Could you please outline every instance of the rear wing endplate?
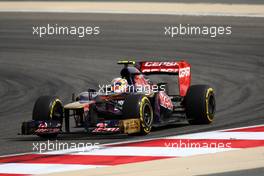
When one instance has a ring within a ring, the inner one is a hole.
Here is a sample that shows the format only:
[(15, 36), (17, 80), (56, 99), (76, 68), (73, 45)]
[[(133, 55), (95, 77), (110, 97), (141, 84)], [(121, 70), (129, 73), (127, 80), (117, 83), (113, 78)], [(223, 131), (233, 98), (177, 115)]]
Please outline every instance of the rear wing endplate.
[(190, 86), (191, 82), (191, 67), (189, 63), (185, 61), (168, 61), (164, 62), (154, 61), (144, 61), (140, 62), (137, 62), (136, 67), (143, 73), (147, 75), (156, 74), (169, 74), (178, 75), (178, 80), (179, 92), (180, 96), (185, 96)]

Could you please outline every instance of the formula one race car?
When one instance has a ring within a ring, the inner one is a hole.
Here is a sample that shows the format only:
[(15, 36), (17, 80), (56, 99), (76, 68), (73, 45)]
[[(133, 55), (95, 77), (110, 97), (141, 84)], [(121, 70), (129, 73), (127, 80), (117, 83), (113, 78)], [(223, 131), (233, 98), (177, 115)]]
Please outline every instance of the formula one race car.
[[(62, 126), (64, 122), (65, 133), (70, 132), (70, 117), (74, 118), (76, 127), (83, 127), (87, 132), (94, 133), (119, 133), (145, 135), (151, 132), (152, 127), (164, 125), (186, 120), (191, 124), (210, 124), (214, 118), (216, 108), (214, 90), (210, 86), (204, 85), (190, 85), (191, 81), (191, 68), (189, 63), (185, 61), (171, 61), (167, 62), (147, 61), (142, 62), (126, 61), (119, 61), (118, 64), (123, 64), (124, 68), (120, 71), (121, 77), (113, 80), (111, 85), (101, 86), (99, 90), (89, 89), (75, 97), (74, 93), (72, 102), (63, 106), (62, 102), (57, 97), (49, 96), (40, 96), (35, 103), (33, 111), (33, 119), (22, 123), (22, 134), (26, 135), (33, 134), (43, 137), (54, 137), (63, 132)], [(172, 95), (168, 94), (166, 88), (168, 83), (159, 83), (155, 84), (146, 77), (153, 74), (177, 75), (179, 91), (178, 95)]]

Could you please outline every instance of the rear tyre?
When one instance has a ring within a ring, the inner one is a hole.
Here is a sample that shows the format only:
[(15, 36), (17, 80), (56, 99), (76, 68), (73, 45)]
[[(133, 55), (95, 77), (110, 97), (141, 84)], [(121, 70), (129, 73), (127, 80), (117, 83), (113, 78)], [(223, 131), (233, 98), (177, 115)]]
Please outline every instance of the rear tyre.
[[(38, 121), (47, 121), (52, 120), (60, 122), (62, 125), (63, 119), (63, 107), (62, 103), (57, 97), (45, 96), (40, 96), (36, 101), (33, 110), (32, 119)], [(59, 134), (53, 133), (55, 134), (38, 134), (38, 136), (46, 138), (53, 138), (57, 136)]]
[(215, 97), (213, 88), (207, 85), (194, 85), (189, 88), (184, 101), (186, 109), (186, 115), (188, 120), (190, 124), (198, 125), (199, 124), (208, 124), (212, 123), (213, 120), (215, 115), (215, 107), (216, 109)]
[(149, 100), (146, 96), (142, 95), (128, 95), (125, 99), (123, 106), (123, 113), (125, 117), (132, 117), (139, 118), (140, 120), (140, 133), (137, 134), (141, 135), (147, 135), (151, 130), (153, 122), (153, 110), (151, 104)]

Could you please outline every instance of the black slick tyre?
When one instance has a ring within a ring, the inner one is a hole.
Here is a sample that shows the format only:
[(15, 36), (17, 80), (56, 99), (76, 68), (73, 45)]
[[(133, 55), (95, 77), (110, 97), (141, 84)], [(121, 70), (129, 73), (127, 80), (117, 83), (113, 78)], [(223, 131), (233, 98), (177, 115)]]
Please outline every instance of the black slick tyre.
[(198, 125), (199, 124), (208, 124), (212, 123), (215, 115), (215, 111), (216, 107), (214, 91), (210, 86), (206, 85), (194, 85), (189, 88), (189, 89), (186, 95), (184, 102), (186, 110), (186, 115), (188, 120), (190, 124)]
[(128, 95), (125, 99), (123, 106), (123, 113), (124, 117), (132, 117), (139, 118), (140, 120), (140, 133), (137, 134), (141, 135), (146, 135), (150, 133), (152, 127), (153, 121), (153, 111), (152, 106), (149, 100), (146, 96), (138, 94), (133, 94), (135, 95)]
[[(53, 121), (57, 121), (61, 123), (62, 125), (63, 117), (63, 107), (62, 103), (57, 97), (49, 96), (40, 96), (36, 101), (34, 106), (32, 115), (32, 119), (36, 121), (48, 121), (52, 120)], [(57, 136), (57, 134), (39, 134), (40, 137), (51, 138), (53, 138)]]

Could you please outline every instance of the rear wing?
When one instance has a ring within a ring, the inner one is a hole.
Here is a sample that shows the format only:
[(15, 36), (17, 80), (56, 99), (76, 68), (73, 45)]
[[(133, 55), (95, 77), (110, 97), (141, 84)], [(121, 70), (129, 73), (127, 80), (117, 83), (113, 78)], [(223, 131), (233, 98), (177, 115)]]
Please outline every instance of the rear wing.
[(169, 61), (165, 62), (153, 61), (141, 61), (143, 62), (138, 62), (136, 63), (136, 67), (143, 73), (147, 75), (156, 74), (167, 74), (178, 75), (178, 79), (179, 91), (180, 96), (185, 96), (190, 86), (191, 82), (191, 67), (189, 63), (185, 61)]

